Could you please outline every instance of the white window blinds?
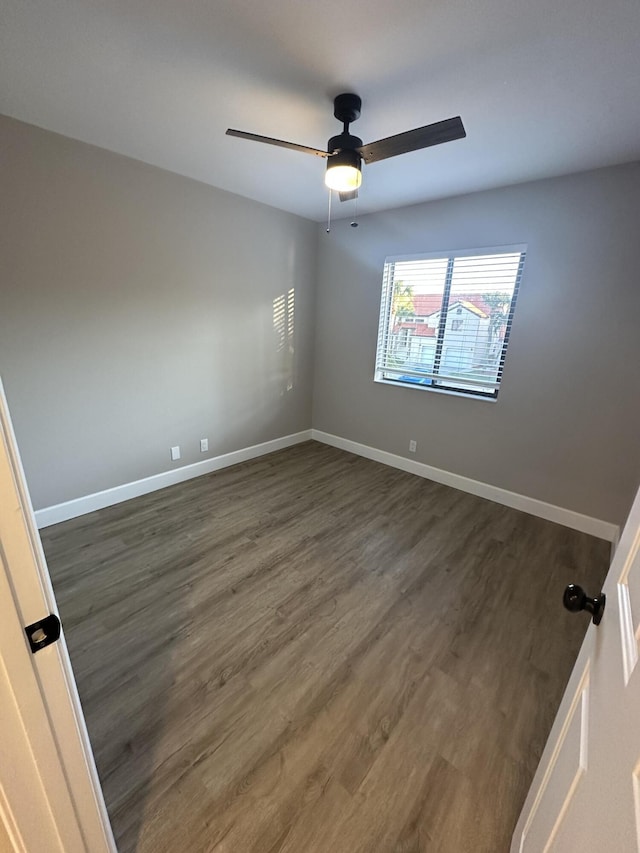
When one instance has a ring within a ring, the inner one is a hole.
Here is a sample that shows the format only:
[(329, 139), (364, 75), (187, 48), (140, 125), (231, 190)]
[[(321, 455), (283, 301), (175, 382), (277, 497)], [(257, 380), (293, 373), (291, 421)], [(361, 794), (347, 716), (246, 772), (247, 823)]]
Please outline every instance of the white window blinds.
[(524, 263), (526, 246), (512, 246), (499, 249), (476, 250), (448, 255), (428, 255), (386, 259), (384, 268), (375, 380), (443, 389), (496, 398), (501, 381), (516, 300)]

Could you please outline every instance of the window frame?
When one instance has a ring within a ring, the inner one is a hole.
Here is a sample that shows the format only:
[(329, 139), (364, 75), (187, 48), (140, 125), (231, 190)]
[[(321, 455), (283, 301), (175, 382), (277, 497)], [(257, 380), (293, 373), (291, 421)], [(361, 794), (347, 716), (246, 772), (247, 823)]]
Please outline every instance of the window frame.
[[(393, 386), (496, 402), (503, 378), (499, 370), (493, 391), (480, 390), (481, 383), (478, 390), (467, 387), (463, 389), (442, 384), (434, 385), (434, 379), (420, 373), (419, 369), (406, 369), (405, 374), (416, 376), (414, 381), (401, 380), (383, 375), (390, 370), (380, 365), (385, 353), (384, 342), (388, 341), (394, 282), (388, 279), (390, 265), (400, 262), (407, 262), (437, 260), (447, 261), (447, 265), (441, 299), (439, 323), (435, 337), (434, 374), (440, 367), (450, 306), (449, 302), (455, 261), (461, 258), (487, 255), (520, 254), (504, 337), (497, 364), (504, 366), (518, 297), (522, 282), (524, 266), (528, 248), (526, 243), (517, 243), (497, 246), (389, 256), (384, 259), (374, 376), (374, 382)], [(462, 379), (459, 384), (464, 385), (474, 384), (473, 380), (465, 383)]]

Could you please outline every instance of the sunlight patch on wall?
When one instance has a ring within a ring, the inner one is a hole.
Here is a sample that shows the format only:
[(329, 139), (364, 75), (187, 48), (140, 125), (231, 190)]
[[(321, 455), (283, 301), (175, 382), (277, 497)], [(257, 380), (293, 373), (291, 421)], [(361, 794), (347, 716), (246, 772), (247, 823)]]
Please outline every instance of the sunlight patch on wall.
[(293, 288), (273, 299), (273, 325), (276, 335), (276, 351), (280, 354), (282, 359), (281, 363), (283, 374), (283, 391), (292, 391), (294, 387), (294, 342), (295, 320), (295, 290)]

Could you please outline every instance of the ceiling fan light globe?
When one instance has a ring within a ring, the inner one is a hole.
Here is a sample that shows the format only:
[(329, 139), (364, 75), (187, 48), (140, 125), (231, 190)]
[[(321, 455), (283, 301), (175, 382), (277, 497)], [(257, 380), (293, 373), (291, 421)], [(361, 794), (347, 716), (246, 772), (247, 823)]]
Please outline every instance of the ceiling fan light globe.
[(358, 167), (350, 165), (336, 165), (328, 164), (327, 170), (325, 176), (325, 182), (326, 186), (333, 190), (341, 192), (347, 192), (355, 190), (361, 186), (362, 180), (362, 173)]

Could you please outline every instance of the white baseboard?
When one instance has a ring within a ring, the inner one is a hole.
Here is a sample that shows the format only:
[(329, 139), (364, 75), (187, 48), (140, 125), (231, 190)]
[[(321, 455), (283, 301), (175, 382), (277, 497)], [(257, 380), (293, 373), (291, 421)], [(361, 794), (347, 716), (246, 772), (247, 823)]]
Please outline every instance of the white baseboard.
[(280, 450), (311, 439), (311, 430), (306, 430), (282, 437), (161, 473), (142, 479), (35, 511), (36, 522), (39, 529), (119, 503), (211, 472)]
[(318, 430), (312, 428), (311, 437), (315, 440), (378, 462), (498, 503), (594, 536), (613, 543), (617, 542), (619, 535), (619, 529), (617, 525), (494, 486), (453, 473), (413, 460)]
[(179, 483), (245, 461), (312, 439), (416, 475), (580, 531), (616, 544), (621, 533), (617, 525), (453, 473), (413, 460), (318, 430), (310, 429), (161, 473), (139, 480), (38, 510), (34, 514), (39, 529)]

